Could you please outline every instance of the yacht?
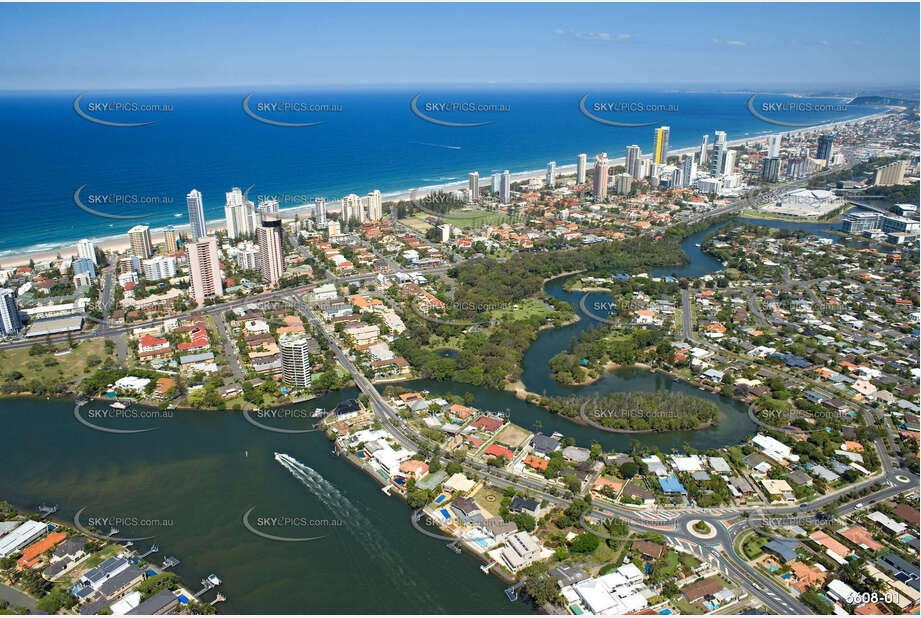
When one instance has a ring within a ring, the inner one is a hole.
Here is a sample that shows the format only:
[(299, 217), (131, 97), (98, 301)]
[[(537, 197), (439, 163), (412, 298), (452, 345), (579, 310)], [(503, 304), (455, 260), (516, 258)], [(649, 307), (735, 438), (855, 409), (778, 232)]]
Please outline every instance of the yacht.
[(118, 401), (111, 403), (110, 406), (111, 408), (122, 409), (126, 409), (127, 407), (125, 404)]

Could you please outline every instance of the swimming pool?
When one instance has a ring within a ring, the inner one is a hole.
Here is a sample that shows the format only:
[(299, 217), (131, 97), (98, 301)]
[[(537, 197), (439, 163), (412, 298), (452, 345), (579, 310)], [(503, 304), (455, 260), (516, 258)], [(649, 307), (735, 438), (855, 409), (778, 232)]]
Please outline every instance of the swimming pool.
[(439, 504), (445, 500), (447, 496), (444, 494), (440, 494), (434, 501), (435, 504)]
[(441, 509), (440, 512), (442, 516), (446, 519), (450, 519), (451, 515), (447, 509)]

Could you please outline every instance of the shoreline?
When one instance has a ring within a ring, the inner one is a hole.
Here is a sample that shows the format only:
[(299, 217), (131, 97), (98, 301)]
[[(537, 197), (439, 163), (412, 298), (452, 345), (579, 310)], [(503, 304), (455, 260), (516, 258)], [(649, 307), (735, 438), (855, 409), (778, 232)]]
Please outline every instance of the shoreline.
[[(62, 241), (51, 247), (32, 248), (26, 247), (11, 250), (5, 254), (0, 252), (0, 269), (28, 265), (30, 259), (39, 262), (57, 259), (58, 254), (64, 257), (77, 256), (76, 245), (78, 238), (68, 241)], [(844, 124), (867, 121), (893, 113), (891, 108), (885, 111), (873, 113), (846, 120), (832, 121), (811, 126), (781, 131), (771, 131), (754, 136), (728, 140), (729, 147), (761, 142), (773, 135), (797, 135), (831, 129)], [(409, 199), (415, 195), (421, 197), (437, 191), (453, 190), (467, 186), (467, 179), (382, 193), (382, 203), (393, 203)], [(89, 238), (100, 249), (117, 252), (130, 247), (126, 233)], [(298, 215), (312, 212), (314, 207), (311, 203), (279, 209), (281, 219), (291, 219)], [(545, 169), (515, 172), (510, 174), (512, 183), (545, 177)], [(152, 243), (163, 243), (163, 233), (167, 226), (151, 227)], [(557, 165), (557, 175), (570, 175), (576, 173), (576, 164)], [(699, 145), (669, 151), (669, 155), (680, 155), (699, 151)], [(224, 218), (211, 220), (207, 227), (209, 231), (224, 228)], [(341, 200), (330, 200), (327, 204), (328, 213), (341, 211)], [(608, 158), (612, 166), (623, 165), (626, 157)], [(171, 226), (177, 231), (185, 231), (191, 228), (188, 222)], [(187, 217), (176, 217), (183, 222)]]

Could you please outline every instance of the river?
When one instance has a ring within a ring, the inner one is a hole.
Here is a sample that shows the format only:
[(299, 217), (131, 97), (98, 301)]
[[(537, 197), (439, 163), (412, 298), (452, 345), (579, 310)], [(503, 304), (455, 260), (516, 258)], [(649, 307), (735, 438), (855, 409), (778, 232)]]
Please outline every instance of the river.
[[(163, 552), (183, 560), (175, 569), (189, 586), (213, 571), (224, 580), (222, 591), (230, 600), (218, 607), (222, 613), (256, 614), (313, 613), (434, 613), (489, 614), (530, 612), (528, 604), (508, 602), (499, 579), (481, 574), (473, 557), (451, 553), (444, 543), (413, 531), (405, 503), (382, 494), (378, 482), (331, 452), (328, 440), (321, 433), (282, 434), (259, 429), (234, 412), (176, 411), (172, 418), (99, 422), (109, 427), (157, 428), (145, 433), (122, 435), (92, 430), (73, 419), (73, 402), (5, 398), (0, 401), (0, 423), (7, 437), (0, 453), (0, 498), (30, 510), (43, 502), (60, 504), (59, 517), (70, 520), (84, 506), (84, 517), (121, 518), (120, 536), (152, 536)], [(543, 432), (559, 431), (585, 445), (596, 439), (607, 449), (626, 449), (631, 439), (669, 451), (686, 443), (700, 449), (734, 444), (754, 429), (741, 404), (642, 369), (621, 369), (581, 391), (672, 390), (715, 400), (721, 411), (720, 424), (700, 431), (629, 435), (609, 434), (573, 423), (515, 398), (512, 394), (461, 384), (415, 380), (403, 386), (440, 393), (474, 394), (473, 406), (492, 410), (510, 410), (512, 421), (534, 430), (538, 421)], [(592, 321), (588, 318), (563, 328), (542, 332), (525, 356), (523, 381), (529, 390), (556, 395), (573, 391), (551, 381), (546, 362)], [(689, 265), (650, 274), (694, 276), (720, 269), (720, 264), (695, 247), (712, 229), (687, 238), (683, 245), (691, 260)], [(251, 524), (273, 517), (306, 518), (314, 521), (261, 528), (278, 536), (301, 537), (321, 536), (320, 540), (288, 543), (263, 539), (244, 528), (242, 515), (252, 507)], [(287, 453), (318, 473), (301, 481), (272, 459), (274, 451)], [(350, 389), (290, 408), (311, 411), (316, 407), (330, 408), (357, 393)], [(578, 307), (579, 294), (563, 293), (560, 282), (550, 282), (548, 292)], [(262, 420), (282, 428), (304, 428), (312, 419)], [(130, 525), (131, 518), (158, 520)], [(758, 222), (787, 227), (785, 222)]]

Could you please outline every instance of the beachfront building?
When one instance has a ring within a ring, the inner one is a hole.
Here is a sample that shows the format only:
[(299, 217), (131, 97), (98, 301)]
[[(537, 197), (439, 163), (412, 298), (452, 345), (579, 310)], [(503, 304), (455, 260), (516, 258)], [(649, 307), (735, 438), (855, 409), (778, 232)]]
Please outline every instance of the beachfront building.
[(577, 184), (584, 184), (586, 178), (587, 153), (580, 153), (577, 158)]
[(278, 341), (281, 355), (282, 375), (285, 384), (296, 388), (309, 388), (311, 384), (311, 373), (308, 349), (309, 345), (308, 339), (302, 334), (283, 334)]
[(178, 234), (172, 226), (168, 226), (164, 232), (165, 253), (174, 254), (178, 252)]
[(825, 162), (826, 166), (831, 164), (834, 140), (834, 135), (823, 135), (819, 137), (817, 147), (817, 153), (816, 158)]
[(197, 304), (202, 305), (207, 298), (223, 296), (223, 290), (218, 247), (216, 238), (212, 236), (203, 238), (188, 245), (188, 255), (192, 284), (192, 293)]
[(596, 200), (603, 200), (607, 198), (608, 178), (608, 173), (610, 165), (606, 152), (602, 152), (596, 156), (594, 168), (593, 187), (593, 193)]
[(266, 217), (262, 224), (257, 231), (257, 239), (259, 247), (259, 266), (265, 282), (275, 287), (284, 272), (284, 254), (281, 223), (280, 219), (273, 217)]
[(95, 245), (87, 239), (81, 239), (77, 244), (77, 249), (78, 257), (91, 260), (95, 266), (97, 263), (95, 249)]
[(666, 126), (663, 126), (655, 129), (655, 145), (653, 162), (656, 164), (665, 164), (667, 161), (667, 154), (669, 142), (670, 127)]
[(263, 215), (266, 214), (277, 215), (279, 211), (279, 204), (278, 200), (274, 199), (261, 200), (258, 206), (258, 212)]
[(549, 188), (555, 187), (556, 161), (551, 161), (547, 163), (546, 176), (546, 186)]
[(137, 225), (130, 229), (128, 233), (130, 249), (131, 254), (142, 259), (149, 258), (152, 254), (152, 244), (149, 226)]
[(317, 227), (325, 227), (327, 223), (327, 210), (326, 199), (322, 197), (318, 197), (314, 199), (315, 205), (315, 215)]
[(193, 242), (207, 235), (206, 222), (203, 207), (202, 195), (198, 190), (194, 189), (187, 194), (187, 203), (190, 225), (190, 235)]
[(479, 199), (479, 172), (471, 172), (468, 176), (468, 180), (469, 202), (477, 202)]
[(343, 224), (347, 223), (351, 221), (361, 222), (361, 198), (355, 194), (350, 194), (342, 198), (341, 203), (341, 220)]
[(362, 201), (361, 215), (360, 222), (365, 223), (369, 221), (378, 221), (383, 218), (382, 203), (382, 196), (378, 189), (368, 193)]
[(235, 186), (231, 191), (226, 193), (225, 214), (225, 225), (228, 237), (233, 240), (243, 237), (253, 237), (259, 224), (259, 215), (255, 210), (252, 201), (244, 199), (241, 189)]
[(0, 288), (0, 334), (4, 335), (9, 335), (17, 333), (21, 330), (23, 326), (15, 298), (13, 294), (13, 290), (5, 288)]
[(500, 191), (500, 202), (507, 204), (510, 202), (510, 174), (509, 170), (504, 170), (501, 176)]

